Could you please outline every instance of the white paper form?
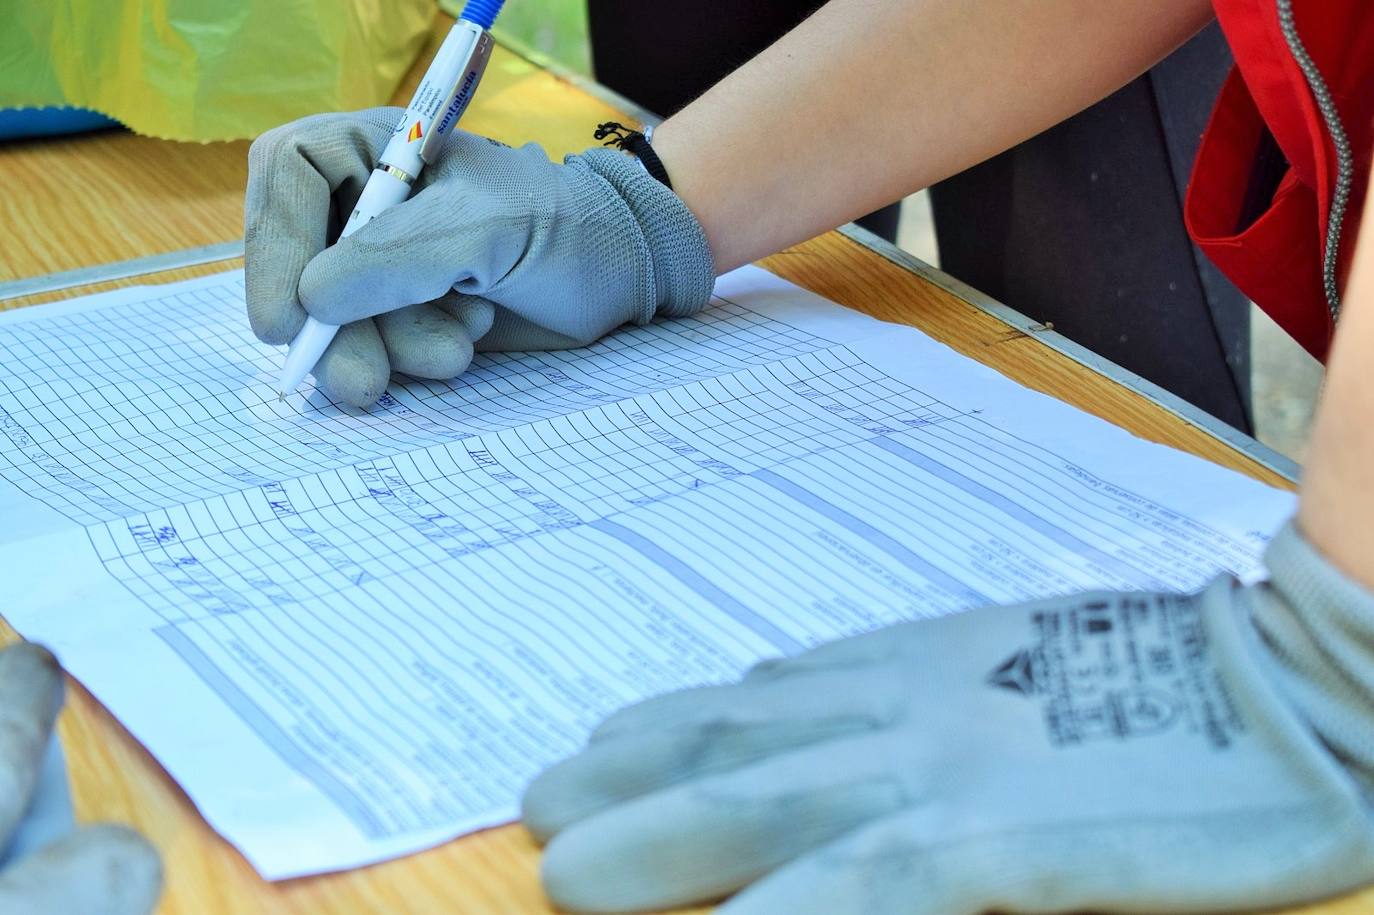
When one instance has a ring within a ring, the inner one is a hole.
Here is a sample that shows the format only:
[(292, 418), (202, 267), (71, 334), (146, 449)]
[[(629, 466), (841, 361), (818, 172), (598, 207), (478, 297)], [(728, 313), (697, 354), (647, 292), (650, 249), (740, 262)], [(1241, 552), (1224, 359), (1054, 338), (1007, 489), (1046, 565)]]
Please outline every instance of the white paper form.
[(733, 677), (754, 661), (903, 619), (1093, 587), (1192, 589), (1220, 570), (1253, 578), (1263, 544), (1294, 506), (1291, 496), (1128, 433), (1018, 385), (919, 334), (830, 304), (752, 267), (721, 279), (713, 306), (698, 317), (625, 329), (582, 351), (481, 356), (455, 381), (395, 383), (373, 412), (339, 409), (313, 391), (278, 405), (272, 388), (281, 355), (255, 342), (245, 326), (240, 272), (29, 308), (0, 316), (0, 610), (25, 636), (45, 642), (178, 779), (206, 816), (269, 879), (352, 866), (412, 851), (515, 816), (520, 789), (543, 766), (575, 749), (592, 726), (618, 706), (656, 692)]

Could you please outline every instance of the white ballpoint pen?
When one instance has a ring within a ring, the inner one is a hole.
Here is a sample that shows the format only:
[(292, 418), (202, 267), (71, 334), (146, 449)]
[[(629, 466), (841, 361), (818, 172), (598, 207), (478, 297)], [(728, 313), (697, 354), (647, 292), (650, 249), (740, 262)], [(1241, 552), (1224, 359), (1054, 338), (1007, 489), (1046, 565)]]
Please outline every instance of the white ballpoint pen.
[[(490, 57), (492, 42), (489, 30), (505, 0), (469, 0), (440, 47), (369, 178), (339, 238), (349, 236), (386, 209), (405, 200), (424, 165), (432, 162), (473, 96)], [(297, 390), (325, 352), (339, 328), (309, 317), (290, 345), (278, 386), (278, 400)]]

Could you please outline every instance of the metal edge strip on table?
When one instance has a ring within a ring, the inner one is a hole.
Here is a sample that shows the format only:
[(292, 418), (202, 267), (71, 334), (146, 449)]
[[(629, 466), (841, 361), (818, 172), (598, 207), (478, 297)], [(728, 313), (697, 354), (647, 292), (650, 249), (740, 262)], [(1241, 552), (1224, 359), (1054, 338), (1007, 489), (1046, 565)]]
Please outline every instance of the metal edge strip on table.
[(243, 255), (244, 248), (242, 240), (228, 242), (96, 265), (0, 283), (0, 301), (73, 287), (93, 284), (236, 258)]
[(1093, 352), (1010, 307), (989, 297), (955, 278), (935, 268), (870, 231), (851, 223), (839, 228), (841, 234), (903, 268), (915, 273), (935, 285), (1076, 362), (1145, 397), (1190, 425), (1215, 438), (1295, 484), (1301, 469), (1299, 464), (1150, 381)]

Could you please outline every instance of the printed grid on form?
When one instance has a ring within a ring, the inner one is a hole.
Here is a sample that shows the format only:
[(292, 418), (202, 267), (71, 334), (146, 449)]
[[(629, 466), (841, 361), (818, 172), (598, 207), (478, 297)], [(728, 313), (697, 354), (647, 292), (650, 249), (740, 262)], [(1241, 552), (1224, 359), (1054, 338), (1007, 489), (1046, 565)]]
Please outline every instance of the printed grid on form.
[(625, 330), (584, 351), (484, 357), (455, 382), (395, 385), (377, 412), (349, 414), (316, 397), (281, 407), (268, 398), (276, 361), (244, 329), (236, 276), (73, 316), (0, 328), (0, 428), (10, 440), (1, 473), (81, 524), (107, 573), (161, 617), (155, 634), (288, 764), (317, 787), (369, 839), (504, 817), (534, 771), (572, 750), (603, 715), (640, 696), (732, 676), (753, 661), (896, 621), (1090, 587), (1191, 588), (1221, 569), (1237, 572), (1254, 566), (1256, 547), (1076, 466), (1071, 460), (988, 422), (976, 408), (957, 408), (871, 366), (852, 349), (723, 299), (701, 316)]
[[(47, 321), (9, 325), (0, 343), (1, 426), (14, 446), (1, 470), (10, 481), (44, 490), (44, 501), (83, 524), (239, 489), (255, 478), (281, 479), (428, 444), (439, 438), (461, 438), (526, 422), (825, 346), (828, 342), (718, 299), (698, 320), (628, 329), (577, 352), (479, 355), (463, 377), (447, 382), (413, 381), (384, 397), (379, 409), (365, 413), (337, 407), (317, 392), (305, 406), (298, 396), (283, 404), (270, 392), (280, 355), (254, 340), (243, 328), (241, 273), (229, 282), (167, 290), (166, 294), (64, 317), (57, 331)], [(245, 378), (261, 378), (261, 384), (245, 385)]]

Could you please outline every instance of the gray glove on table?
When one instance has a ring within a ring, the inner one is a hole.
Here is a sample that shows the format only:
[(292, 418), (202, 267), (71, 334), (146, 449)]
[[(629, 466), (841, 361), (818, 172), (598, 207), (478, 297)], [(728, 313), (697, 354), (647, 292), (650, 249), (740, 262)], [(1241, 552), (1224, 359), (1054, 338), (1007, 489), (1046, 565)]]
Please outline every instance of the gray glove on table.
[[(85, 826), (0, 869), (0, 911), (9, 915), (144, 915), (151, 912), (160, 895), (161, 865), (156, 851), (142, 838), (127, 828), (111, 825)], [(51, 654), (37, 645), (22, 643), (0, 651), (0, 847), (7, 845), (28, 808), (63, 697), (62, 671)]]
[(715, 272), (704, 234), (686, 205), (627, 154), (597, 148), (555, 164), (535, 145), (517, 149), (455, 129), (435, 162), (424, 170), (411, 197), (328, 249), (344, 223), (402, 111), (385, 107), (357, 113), (314, 116), (268, 131), (250, 148), (245, 220), (246, 291), (249, 318), (255, 335), (268, 344), (288, 343), (309, 314), (330, 323), (346, 324), (314, 373), (319, 384), (333, 397), (357, 406), (370, 405), (384, 390), (391, 371), (440, 380), (464, 371), (474, 351), (561, 348), (586, 344), (627, 322), (645, 323), (656, 314), (685, 315), (701, 309), (709, 299)]
[(1374, 881), (1374, 596), (1341, 575), (1290, 526), (1277, 535), (1266, 554), (1271, 583), (1247, 588), (1222, 578), (1195, 596), (1098, 593), (988, 609), (885, 629), (756, 666), (739, 684), (668, 694), (615, 714), (596, 731), (584, 752), (542, 774), (523, 799), (526, 824), (547, 846), (542, 875), (552, 900), (573, 910), (618, 911), (679, 905), (742, 891), (720, 910), (735, 915), (871, 913), (1194, 912), (1270, 907), (1310, 900)]

